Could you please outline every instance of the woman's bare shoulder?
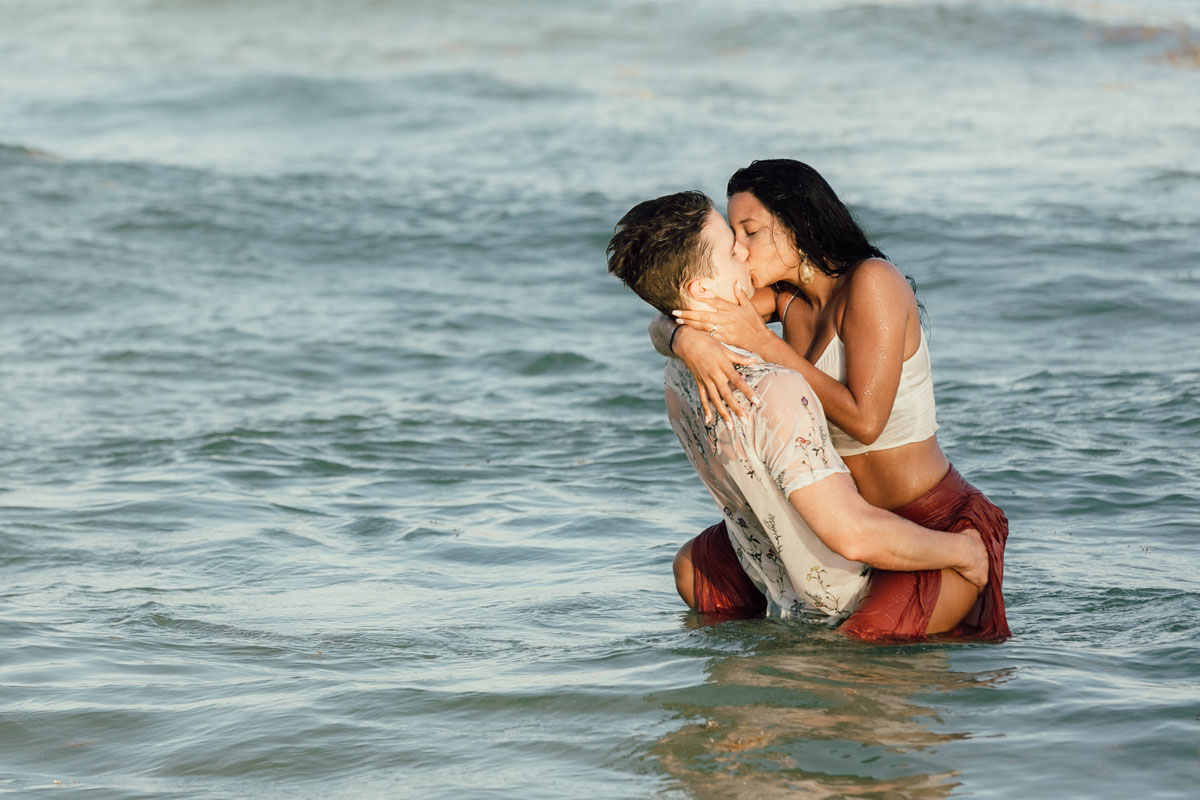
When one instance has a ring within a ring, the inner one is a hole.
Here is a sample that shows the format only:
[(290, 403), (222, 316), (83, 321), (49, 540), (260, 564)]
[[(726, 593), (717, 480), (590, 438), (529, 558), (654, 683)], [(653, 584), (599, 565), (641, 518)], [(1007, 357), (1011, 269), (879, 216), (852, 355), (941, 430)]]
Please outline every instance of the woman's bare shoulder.
[(879, 258), (871, 258), (857, 264), (849, 277), (847, 288), (847, 303), (856, 306), (883, 304), (887, 306), (916, 309), (916, 297), (905, 275), (892, 262)]
[(849, 281), (852, 290), (856, 288), (899, 289), (911, 294), (911, 289), (903, 273), (890, 261), (880, 258), (868, 258), (855, 266)]

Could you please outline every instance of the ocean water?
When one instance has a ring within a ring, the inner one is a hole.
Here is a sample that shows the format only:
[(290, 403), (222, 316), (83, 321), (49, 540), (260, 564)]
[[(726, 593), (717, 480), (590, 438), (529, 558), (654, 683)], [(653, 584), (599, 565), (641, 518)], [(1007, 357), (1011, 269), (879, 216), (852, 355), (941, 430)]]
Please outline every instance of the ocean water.
[[(0, 0), (0, 794), (29, 797), (56, 790), (96, 798), (774, 798), (1193, 798), (1200, 786), (1200, 160), (1200, 4), (1186, 0), (684, 2), (149, 0)], [(961, 471), (1007, 511), (1012, 524), (1005, 584), (1014, 639), (1003, 644), (867, 645), (800, 624), (761, 620), (705, 626), (679, 604), (669, 576), (674, 550), (716, 516), (664, 419), (660, 360), (646, 341), (647, 308), (605, 272), (603, 250), (615, 220), (638, 200), (687, 187), (719, 197), (732, 170), (772, 155), (802, 158), (826, 174), (883, 250), (915, 279), (928, 314), (943, 446)]]

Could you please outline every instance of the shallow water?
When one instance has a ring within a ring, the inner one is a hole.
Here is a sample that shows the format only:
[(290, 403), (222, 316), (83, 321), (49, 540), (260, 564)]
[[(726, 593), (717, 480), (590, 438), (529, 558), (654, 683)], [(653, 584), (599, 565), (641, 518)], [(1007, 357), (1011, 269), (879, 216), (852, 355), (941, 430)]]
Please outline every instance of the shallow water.
[[(1192, 797), (1200, 775), (1197, 500), (1200, 496), (1200, 206), (1198, 12), (1195, 3), (950, 2), (662, 3), (306, 2), (0, 0), (0, 351), (5, 414), (0, 415), (0, 791), (21, 795), (65, 785), (93, 797), (1089, 797)], [(871, 647), (798, 624), (754, 620), (707, 627), (681, 609), (668, 577), (675, 548), (716, 517), (663, 416), (660, 361), (645, 340), (646, 307), (604, 272), (603, 249), (615, 220), (639, 199), (693, 186), (720, 198), (727, 175), (755, 157), (801, 157), (826, 174), (886, 253), (915, 278), (928, 313), (943, 445), (957, 466), (1006, 510), (1012, 523), (1006, 579), (1012, 642)]]

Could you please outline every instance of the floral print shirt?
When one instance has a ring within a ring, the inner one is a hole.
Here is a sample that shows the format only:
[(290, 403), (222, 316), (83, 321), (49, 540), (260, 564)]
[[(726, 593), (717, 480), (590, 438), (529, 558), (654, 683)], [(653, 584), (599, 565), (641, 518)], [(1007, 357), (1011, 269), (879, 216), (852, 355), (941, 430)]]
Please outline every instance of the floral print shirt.
[(671, 424), (687, 456), (724, 515), (733, 547), (746, 573), (768, 599), (768, 616), (809, 618), (837, 625), (854, 610), (866, 589), (870, 567), (845, 559), (826, 547), (789, 502), (788, 494), (835, 474), (849, 472), (831, 444), (822, 408), (808, 381), (797, 372), (764, 361), (738, 370), (763, 402), (747, 412), (749, 423), (743, 423), (734, 415), (732, 429), (716, 416), (714, 424), (706, 426), (694, 379), (682, 360), (669, 358), (665, 372), (666, 405)]

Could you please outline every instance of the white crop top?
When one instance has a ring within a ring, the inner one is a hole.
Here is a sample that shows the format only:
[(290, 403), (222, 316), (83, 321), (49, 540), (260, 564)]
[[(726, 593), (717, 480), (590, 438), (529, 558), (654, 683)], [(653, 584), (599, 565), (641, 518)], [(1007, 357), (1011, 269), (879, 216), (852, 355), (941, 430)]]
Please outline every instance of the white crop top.
[[(934, 435), (938, 428), (931, 372), (931, 362), (923, 330), (917, 352), (903, 362), (901, 376), (891, 414), (880, 436), (870, 445), (863, 444), (830, 422), (828, 424), (831, 440), (838, 454), (844, 457), (923, 441)], [(845, 385), (847, 378), (844, 344), (835, 331), (833, 339), (815, 363), (816, 368)]]

